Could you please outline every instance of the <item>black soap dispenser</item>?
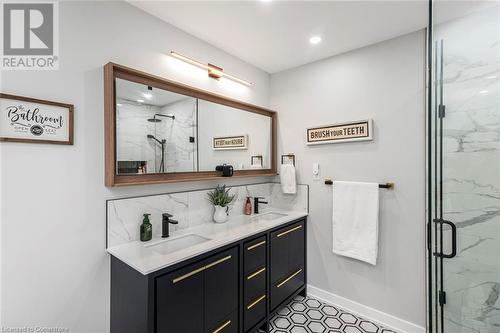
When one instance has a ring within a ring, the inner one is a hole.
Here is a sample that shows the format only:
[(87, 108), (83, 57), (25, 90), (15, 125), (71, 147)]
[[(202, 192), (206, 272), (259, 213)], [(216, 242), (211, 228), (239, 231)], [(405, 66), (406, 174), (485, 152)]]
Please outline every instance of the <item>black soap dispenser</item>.
[(148, 241), (152, 239), (152, 224), (150, 223), (149, 216), (152, 214), (143, 214), (144, 218), (143, 217), (143, 222), (140, 227), (140, 240), (143, 241)]

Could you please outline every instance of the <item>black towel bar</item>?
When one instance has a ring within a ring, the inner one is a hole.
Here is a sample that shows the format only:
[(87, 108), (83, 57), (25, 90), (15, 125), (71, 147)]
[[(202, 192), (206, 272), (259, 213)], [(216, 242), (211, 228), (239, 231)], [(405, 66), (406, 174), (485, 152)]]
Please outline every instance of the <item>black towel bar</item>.
[[(383, 184), (379, 184), (379, 188), (392, 189), (393, 189), (395, 184), (391, 182), (390, 182)], [(324, 183), (326, 184), (324, 185), (333, 185), (333, 181), (329, 179), (326, 179)]]

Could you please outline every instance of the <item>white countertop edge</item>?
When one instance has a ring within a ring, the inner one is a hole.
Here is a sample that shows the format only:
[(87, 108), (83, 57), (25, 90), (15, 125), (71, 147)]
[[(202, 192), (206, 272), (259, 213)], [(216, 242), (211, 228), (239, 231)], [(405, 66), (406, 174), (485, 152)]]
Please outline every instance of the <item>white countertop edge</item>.
[[(275, 228), (298, 219), (308, 216), (308, 212), (296, 211), (287, 211), (269, 208), (262, 212), (261, 214), (248, 216), (242, 215), (231, 218), (225, 223), (221, 224), (215, 223), (211, 223), (205, 224), (191, 228), (181, 230), (171, 233), (171, 239), (177, 238), (189, 234), (194, 234), (210, 238), (211, 240), (165, 255), (157, 253), (144, 246), (153, 243), (160, 242), (165, 239), (159, 238), (154, 238), (150, 241), (146, 242), (134, 241), (116, 246), (107, 248), (107, 252), (136, 270), (142, 274), (146, 275), (209, 252), (230, 244), (252, 236)], [(267, 221), (252, 221), (250, 220), (271, 212), (287, 214), (287, 216)], [(209, 234), (211, 230), (214, 234)]]

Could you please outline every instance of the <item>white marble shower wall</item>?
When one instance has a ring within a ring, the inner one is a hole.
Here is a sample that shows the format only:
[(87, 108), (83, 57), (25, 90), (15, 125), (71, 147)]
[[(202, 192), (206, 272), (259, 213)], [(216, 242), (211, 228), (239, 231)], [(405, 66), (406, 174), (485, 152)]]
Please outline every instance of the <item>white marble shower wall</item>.
[[(206, 198), (209, 190), (191, 191), (121, 199), (107, 200), (107, 246), (111, 247), (130, 242), (139, 240), (139, 229), (144, 212), (151, 214), (150, 220), (153, 226), (153, 237), (161, 237), (161, 214), (167, 212), (173, 215), (173, 219), (178, 220), (179, 224), (172, 227), (172, 231), (188, 228), (207, 223), (212, 223), (213, 207)], [(282, 194), (280, 183), (264, 183), (231, 187), (230, 193), (236, 196), (230, 207), (230, 216), (243, 215), (245, 201), (247, 196), (253, 197), (258, 196), (270, 203), (262, 207), (298, 211), (308, 211), (308, 204), (309, 190), (307, 185), (298, 185), (296, 195)]]
[(152, 118), (155, 114), (160, 112), (159, 107), (146, 105), (142, 105), (129, 101), (117, 99), (117, 111), (116, 134), (118, 139), (117, 144), (117, 161), (146, 161), (147, 172), (154, 172), (156, 160), (155, 155), (156, 143), (151, 140), (147, 139), (147, 134), (154, 134), (155, 128), (155, 123), (148, 122), (147, 119)]
[[(160, 112), (162, 114), (175, 116), (174, 121), (166, 118), (162, 121), (156, 129), (158, 136), (167, 140), (165, 152), (165, 172), (185, 172), (197, 170), (196, 133), (196, 99), (188, 97), (161, 107)], [(194, 142), (190, 142), (190, 137), (194, 138)]]
[[(444, 70), (444, 103), (446, 107), (446, 116), (444, 120), (444, 155), (443, 159), (444, 175), (444, 204), (445, 218), (456, 223), (458, 230), (458, 253), (456, 258), (444, 260), (444, 282), (448, 300), (444, 308), (446, 331), (460, 333), (491, 333), (500, 331), (500, 134), (500, 5), (436, 27), (437, 41), (443, 40)], [(451, 239), (450, 231), (445, 231), (445, 239)]]
[[(196, 170), (197, 166), (196, 146), (196, 100), (192, 98), (187, 98), (162, 106), (146, 105), (120, 99), (117, 100), (117, 161), (147, 161), (147, 173), (158, 172), (161, 160), (161, 146), (155, 141), (146, 137), (150, 133), (160, 140), (166, 139), (165, 156), (165, 172), (187, 172)], [(159, 117), (160, 122), (149, 122), (148, 119), (153, 118), (154, 114), (174, 115), (175, 119)], [(190, 142), (190, 137), (195, 138), (195, 142)]]

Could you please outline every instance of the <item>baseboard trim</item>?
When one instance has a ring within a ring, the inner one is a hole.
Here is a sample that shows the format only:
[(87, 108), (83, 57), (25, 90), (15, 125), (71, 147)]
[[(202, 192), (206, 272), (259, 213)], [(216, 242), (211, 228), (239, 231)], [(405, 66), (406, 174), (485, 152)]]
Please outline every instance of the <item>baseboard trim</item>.
[(425, 333), (427, 329), (402, 319), (348, 299), (326, 291), (308, 284), (307, 289), (308, 294), (313, 297), (358, 315), (363, 318), (367, 319), (400, 333)]

